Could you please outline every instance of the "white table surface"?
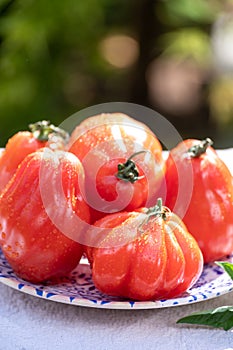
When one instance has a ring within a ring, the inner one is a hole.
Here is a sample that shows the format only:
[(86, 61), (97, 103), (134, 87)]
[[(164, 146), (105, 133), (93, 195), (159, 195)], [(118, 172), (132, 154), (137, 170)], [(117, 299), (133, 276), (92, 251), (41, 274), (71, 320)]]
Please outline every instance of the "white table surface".
[[(175, 324), (178, 319), (193, 312), (214, 308), (225, 305), (233, 305), (233, 293), (226, 294), (216, 298), (192, 304), (169, 308), (145, 310), (117, 310), (99, 309), (68, 305), (42, 299), (28, 295), (4, 285), (0, 283), (0, 350), (87, 350), (107, 350), (136, 349), (151, 350), (155, 349), (162, 350), (168, 349), (187, 350), (224, 350), (233, 349), (233, 332), (201, 326), (194, 326), (183, 324)], [(233, 173), (233, 150), (220, 151), (221, 155)]]

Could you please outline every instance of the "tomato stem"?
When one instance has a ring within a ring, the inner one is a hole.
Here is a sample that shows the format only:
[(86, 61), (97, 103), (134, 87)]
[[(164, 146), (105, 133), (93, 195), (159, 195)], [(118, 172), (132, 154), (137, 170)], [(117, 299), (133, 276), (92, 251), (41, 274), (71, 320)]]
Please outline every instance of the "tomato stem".
[(155, 217), (162, 217), (165, 221), (166, 219), (167, 213), (171, 211), (167, 208), (168, 207), (163, 206), (162, 202), (162, 198), (158, 198), (157, 201), (156, 205), (152, 207), (147, 210), (146, 214), (150, 217), (154, 216)]
[(188, 154), (193, 158), (199, 157), (200, 155), (204, 154), (209, 146), (213, 145), (213, 141), (209, 138), (207, 138), (199, 142), (199, 144), (193, 146), (188, 150)]
[(147, 152), (146, 150), (143, 150), (141, 151), (136, 152), (129, 157), (125, 163), (119, 163), (118, 166), (118, 171), (115, 175), (117, 178), (122, 180), (131, 182), (132, 183), (145, 177), (143, 176), (139, 176), (139, 171), (135, 163), (132, 159), (134, 157), (142, 153)]
[(69, 138), (69, 134), (64, 130), (51, 124), (50, 121), (44, 120), (31, 124), (29, 124), (29, 129), (32, 133), (34, 137), (38, 140), (42, 142), (46, 142), (47, 141), (53, 136), (57, 136), (58, 138), (62, 139), (64, 143), (67, 143)]
[(167, 218), (167, 214), (171, 212), (170, 209), (165, 206), (163, 206), (161, 198), (158, 198), (157, 201), (156, 205), (148, 209), (147, 210), (145, 213), (147, 216), (145, 220), (143, 220), (143, 221), (139, 227), (139, 229), (142, 233), (143, 231), (143, 226), (146, 225), (149, 221), (150, 220), (154, 221), (155, 220), (159, 217), (163, 219), (165, 221)]

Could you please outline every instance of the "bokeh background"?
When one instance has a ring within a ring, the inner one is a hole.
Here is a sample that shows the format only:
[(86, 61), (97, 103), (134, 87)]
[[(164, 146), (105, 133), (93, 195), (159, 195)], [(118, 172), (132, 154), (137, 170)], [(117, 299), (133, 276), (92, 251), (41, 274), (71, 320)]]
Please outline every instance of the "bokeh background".
[(183, 138), (192, 137), (203, 138), (208, 136), (214, 139), (216, 148), (233, 147), (233, 1), (225, 0), (65, 0), (0, 0), (0, 146), (4, 146), (8, 138), (19, 130), (26, 130), (29, 123), (47, 118), (55, 124), (60, 124), (65, 118), (82, 109), (95, 104), (116, 101), (137, 103), (151, 108), (161, 113), (175, 126)]

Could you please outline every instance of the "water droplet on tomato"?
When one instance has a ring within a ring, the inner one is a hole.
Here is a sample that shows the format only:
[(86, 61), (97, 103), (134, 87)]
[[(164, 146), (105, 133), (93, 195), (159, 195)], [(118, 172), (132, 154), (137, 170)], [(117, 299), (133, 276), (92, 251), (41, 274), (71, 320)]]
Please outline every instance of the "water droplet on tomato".
[(8, 216), (10, 218), (14, 217), (14, 215), (15, 215), (13, 210), (10, 210)]
[(11, 245), (8, 245), (6, 248), (7, 251), (10, 252), (12, 251), (12, 249)]

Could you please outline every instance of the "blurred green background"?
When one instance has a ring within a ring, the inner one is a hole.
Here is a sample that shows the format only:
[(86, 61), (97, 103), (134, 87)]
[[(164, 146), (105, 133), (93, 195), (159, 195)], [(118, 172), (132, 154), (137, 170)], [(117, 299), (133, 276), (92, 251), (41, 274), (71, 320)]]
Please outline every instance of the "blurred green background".
[(96, 104), (114, 101), (131, 102), (147, 106), (159, 112), (173, 123), (183, 138), (192, 137), (202, 138), (208, 136), (213, 138), (216, 148), (233, 147), (233, 2), (228, 0), (108, 0), (0, 0), (0, 146), (4, 146), (8, 138), (19, 130), (26, 130), (28, 124), (34, 121), (48, 119), (58, 125), (67, 117), (83, 108)]

